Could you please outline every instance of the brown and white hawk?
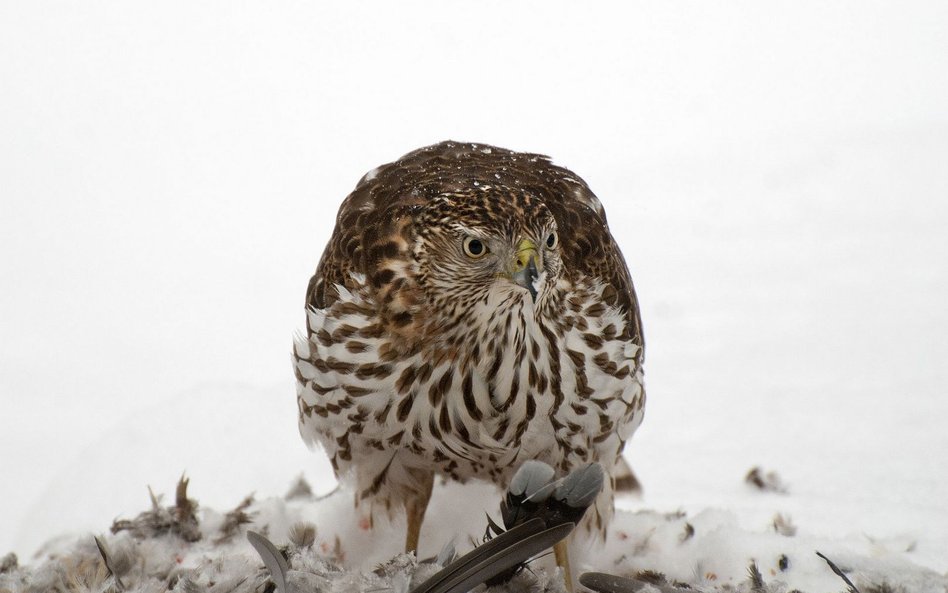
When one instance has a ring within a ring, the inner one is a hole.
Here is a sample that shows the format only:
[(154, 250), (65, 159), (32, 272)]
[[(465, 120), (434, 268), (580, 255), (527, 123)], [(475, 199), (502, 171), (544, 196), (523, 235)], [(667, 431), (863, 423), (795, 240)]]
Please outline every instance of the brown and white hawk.
[[(392, 512), (405, 508), (408, 514), (407, 549), (414, 550), (435, 474), (463, 481), (474, 478), (505, 486), (521, 462), (534, 459), (550, 464), (561, 474), (588, 462), (598, 462), (613, 476), (625, 443), (643, 419), (642, 327), (634, 288), (625, 261), (608, 228), (603, 206), (581, 178), (540, 155), (514, 152), (492, 146), (449, 141), (417, 150), (366, 174), (340, 207), (333, 235), (310, 282), (306, 295), (307, 335), (297, 340), (294, 347), (300, 430), (306, 442), (323, 446), (339, 479), (355, 484), (357, 503)], [(602, 534), (612, 511), (614, 478), (583, 521), (586, 528)]]

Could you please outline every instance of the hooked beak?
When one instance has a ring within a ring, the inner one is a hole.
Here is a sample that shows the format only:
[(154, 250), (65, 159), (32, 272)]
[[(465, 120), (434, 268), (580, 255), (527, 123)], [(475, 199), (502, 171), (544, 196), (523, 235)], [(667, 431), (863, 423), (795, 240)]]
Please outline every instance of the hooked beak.
[(533, 300), (536, 301), (537, 291), (534, 284), (539, 274), (537, 263), (540, 261), (536, 245), (528, 239), (523, 239), (519, 244), (510, 266), (509, 276), (512, 281), (529, 291)]

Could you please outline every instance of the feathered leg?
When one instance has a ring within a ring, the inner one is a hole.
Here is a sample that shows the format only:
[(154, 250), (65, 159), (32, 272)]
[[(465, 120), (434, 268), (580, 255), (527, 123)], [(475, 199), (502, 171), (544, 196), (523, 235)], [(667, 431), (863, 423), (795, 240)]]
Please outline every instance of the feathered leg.
[(420, 532), (426, 510), (431, 496), (433, 485), (433, 473), (427, 472), (419, 477), (419, 490), (408, 497), (405, 504), (407, 519), (407, 526), (405, 551), (417, 554)]

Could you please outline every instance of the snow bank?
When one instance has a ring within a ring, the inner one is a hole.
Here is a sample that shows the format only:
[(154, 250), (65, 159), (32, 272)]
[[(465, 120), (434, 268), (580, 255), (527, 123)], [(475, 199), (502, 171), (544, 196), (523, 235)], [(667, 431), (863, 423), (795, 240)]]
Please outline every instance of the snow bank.
[[(248, 528), (263, 534), (283, 550), (289, 561), (291, 591), (406, 592), (439, 570), (430, 558), (450, 543), (462, 554), (479, 542), (486, 526), (485, 511), (497, 516), (498, 493), (487, 484), (439, 484), (422, 535), (421, 562), (400, 552), (405, 526), (401, 519), (369, 529), (368, 522), (357, 514), (350, 493), (340, 490), (317, 498), (301, 479), (286, 496), (256, 501), (250, 496), (229, 512), (200, 508), (179, 485), (174, 504), (166, 507), (153, 495), (151, 508), (134, 518), (115, 520), (108, 534), (100, 535), (101, 552), (92, 534), (56, 538), (44, 547), (33, 564), (20, 567), (12, 555), (0, 562), (0, 592), (77, 591), (102, 592), (115, 588), (124, 591), (243, 592), (268, 590), (269, 573), (244, 536)], [(911, 563), (908, 550), (890, 549), (864, 539), (829, 540), (798, 535), (784, 519), (754, 530), (742, 527), (736, 514), (712, 508), (691, 516), (684, 513), (661, 513), (650, 510), (619, 511), (610, 527), (606, 544), (573, 545), (577, 572), (596, 571), (624, 576), (658, 578), (678, 587), (702, 590), (761, 591), (750, 575), (756, 565), (766, 591), (843, 591), (847, 586), (815, 552), (822, 551), (863, 591), (944, 592), (948, 586), (948, 577)], [(497, 591), (562, 591), (559, 575), (546, 556)]]

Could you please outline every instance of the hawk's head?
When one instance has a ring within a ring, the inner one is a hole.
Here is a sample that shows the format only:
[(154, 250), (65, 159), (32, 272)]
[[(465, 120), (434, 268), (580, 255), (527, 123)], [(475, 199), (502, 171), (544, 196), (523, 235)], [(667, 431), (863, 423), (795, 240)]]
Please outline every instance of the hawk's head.
[(534, 310), (546, 301), (561, 273), (558, 231), (553, 215), (542, 201), (518, 189), (483, 185), (469, 191), (444, 194), (427, 203), (417, 219), (417, 232), (414, 250), (418, 282), (429, 304), (443, 311), (452, 310), (455, 318), (473, 309), (484, 307), (501, 308), (523, 304)]

